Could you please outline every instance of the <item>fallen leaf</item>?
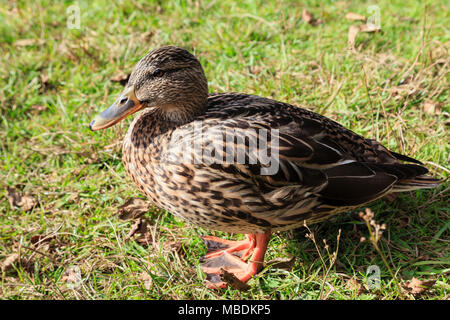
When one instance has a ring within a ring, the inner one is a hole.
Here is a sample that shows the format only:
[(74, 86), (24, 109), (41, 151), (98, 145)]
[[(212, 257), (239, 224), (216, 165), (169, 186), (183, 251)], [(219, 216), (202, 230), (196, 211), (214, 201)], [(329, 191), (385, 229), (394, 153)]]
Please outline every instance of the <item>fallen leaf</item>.
[(1, 268), (2, 272), (5, 272), (12, 268), (12, 264), (16, 263), (18, 260), (19, 256), (17, 253), (13, 253), (9, 255), (5, 258), (5, 259), (1, 264)]
[(422, 294), (432, 287), (435, 283), (436, 282), (435, 280), (431, 280), (423, 281), (413, 277), (411, 281), (407, 281), (404, 285), (403, 283), (403, 288), (410, 293), (414, 295), (418, 295)]
[(352, 24), (349, 28), (348, 35), (348, 45), (351, 49), (355, 49), (355, 46), (357, 34), (358, 34), (360, 29), (359, 26), (353, 25)]
[[(77, 192), (73, 193), (68, 197), (66, 201), (67, 201), (68, 204), (75, 203), (79, 198), (79, 194), (80, 193)], [(80, 173), (81, 172), (75, 173), (77, 172), (72, 172), (73, 177), (74, 176), (78, 176)]]
[(229, 272), (222, 268), (221, 269), (221, 275), (220, 273), (221, 280), (228, 284), (231, 287), (238, 290), (242, 291), (246, 291), (250, 289), (252, 287), (246, 283), (237, 278), (234, 274)]
[(311, 25), (316, 26), (319, 24), (320, 24), (323, 22), (319, 19), (315, 19), (313, 15), (308, 11), (305, 9), (303, 9), (302, 13), (302, 17), (304, 21)]
[(398, 224), (400, 228), (404, 228), (408, 227), (411, 223), (411, 218), (409, 216), (405, 215), (398, 217)]
[(47, 106), (40, 105), (36, 104), (31, 106), (31, 110), (35, 113), (39, 113), (47, 109)]
[(146, 231), (147, 232), (141, 233), (141, 234), (137, 239), (136, 237), (136, 242), (140, 244), (142, 246), (148, 246), (153, 243), (153, 238), (150, 232)]
[(398, 16), (397, 14), (396, 17), (400, 20), (398, 21), (413, 23), (418, 23), (419, 21), (410, 17)]
[(381, 30), (381, 28), (373, 24), (364, 24), (362, 25), (352, 25), (349, 27), (348, 36), (348, 46), (353, 50), (355, 49), (356, 37), (359, 32), (363, 32), (368, 33), (377, 32)]
[(8, 197), (8, 198), (11, 208), (15, 208), (18, 207), (27, 212), (34, 208), (37, 204), (37, 202), (32, 196), (26, 195), (21, 195), (16, 189), (11, 187), (7, 187)]
[(302, 13), (302, 17), (305, 22), (310, 23), (315, 20), (313, 16), (310, 12), (305, 9), (303, 9)]
[(141, 272), (139, 279), (142, 281), (144, 286), (146, 290), (150, 290), (151, 287), (153, 282), (151, 277), (148, 273), (144, 271), (145, 272)]
[(50, 81), (50, 79), (48, 75), (44, 73), (43, 72), (40, 76), (41, 88), (40, 87), (41, 92), (45, 92), (53, 88), (54, 87)]
[(80, 267), (76, 266), (69, 266), (65, 271), (61, 278), (61, 281), (67, 283), (68, 287), (75, 288), (79, 287), (81, 284), (82, 280)]
[(154, 33), (153, 31), (149, 31), (145, 32), (140, 36), (143, 41), (148, 41), (153, 37)]
[(409, 83), (407, 79), (405, 79), (405, 82), (398, 86), (387, 89), (392, 93), (394, 100), (400, 100), (417, 94), (421, 92), (420, 91), (421, 87), (413, 82)]
[(126, 74), (122, 72), (119, 72), (118, 74), (111, 78), (111, 81), (115, 82), (119, 82), (122, 86), (125, 86), (128, 82), (130, 75), (131, 74)]
[(348, 279), (346, 283), (346, 287), (350, 290), (354, 292), (356, 292), (357, 296), (361, 295), (362, 293), (366, 292), (366, 290), (362, 284), (353, 277), (349, 279)]
[(49, 80), (49, 76), (46, 74), (41, 74), (40, 77), (41, 77), (41, 81), (44, 85), (48, 84)]
[(384, 200), (391, 204), (398, 198), (398, 193), (390, 193), (383, 197), (383, 201)]
[(39, 245), (43, 243), (48, 242), (55, 238), (55, 235), (47, 236), (49, 235), (35, 235), (31, 237), (30, 242), (34, 245)]
[(249, 68), (249, 72), (252, 74), (257, 75), (263, 70), (263, 67), (261, 66), (250, 66)]
[(14, 42), (14, 46), (21, 47), (36, 45), (41, 45), (45, 43), (45, 41), (40, 39), (21, 39)]
[(46, 91), (51, 88), (51, 86), (50, 79), (48, 75), (44, 73), (43, 72), (40, 76), (41, 83), (41, 87), (43, 91)]
[(65, 41), (63, 41), (58, 45), (57, 50), (61, 55), (65, 55), (69, 60), (78, 62), (80, 59), (77, 55), (72, 52), (72, 48), (69, 47), (69, 45), (67, 45)]
[(366, 21), (366, 17), (352, 12), (348, 12), (350, 13), (347, 13), (345, 17), (347, 17), (345, 18), (349, 20), (360, 21), (364, 21), (364, 22)]
[(360, 32), (364, 32), (368, 33), (377, 32), (381, 31), (381, 28), (378, 26), (374, 24), (364, 24), (358, 27)]
[(139, 234), (140, 236), (135, 239), (139, 244), (144, 245), (149, 245), (153, 243), (153, 239), (152, 236), (147, 227), (148, 225), (146, 219), (142, 218), (138, 218), (133, 225), (131, 229), (126, 236), (124, 240), (127, 241), (132, 238), (135, 234)]
[(424, 112), (430, 115), (440, 114), (441, 110), (441, 104), (439, 103), (434, 102), (430, 100), (426, 100), (423, 109), (424, 107)]
[(148, 211), (149, 207), (149, 203), (146, 201), (142, 199), (138, 198), (130, 198), (122, 205), (118, 208), (119, 218), (119, 219), (123, 220), (134, 219), (140, 217), (146, 212)]
[(141, 233), (141, 231), (145, 231), (146, 225), (146, 223), (144, 219), (140, 218), (138, 218), (133, 225), (128, 233), (125, 238), (125, 241), (129, 240), (133, 235), (137, 233)]
[(183, 250), (183, 246), (181, 242), (171, 241), (167, 242), (164, 242), (163, 244), (163, 248), (168, 251), (177, 252), (180, 257), (184, 257), (185, 255), (185, 251)]
[(9, 15), (14, 15), (19, 13), (19, 9), (16, 7), (15, 7), (10, 10), (9, 11), (7, 10), (4, 12), (7, 13)]
[(270, 266), (271, 268), (288, 270), (288, 271), (292, 270), (293, 267), (295, 263), (296, 258), (293, 255), (291, 258), (285, 259), (280, 258), (272, 260), (266, 263), (266, 265)]
[(406, 85), (410, 83), (411, 81), (412, 79), (413, 81), (413, 76), (411, 75), (409, 76), (408, 76), (404, 78), (401, 80), (400, 81), (398, 85), (400, 86), (401, 85)]

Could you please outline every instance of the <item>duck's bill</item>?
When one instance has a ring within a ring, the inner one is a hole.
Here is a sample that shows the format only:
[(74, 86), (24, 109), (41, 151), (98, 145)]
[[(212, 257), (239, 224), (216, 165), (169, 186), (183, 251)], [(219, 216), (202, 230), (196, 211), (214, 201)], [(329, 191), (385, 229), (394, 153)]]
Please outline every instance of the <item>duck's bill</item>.
[(112, 126), (132, 114), (143, 108), (143, 104), (139, 101), (135, 95), (134, 86), (131, 86), (126, 88), (115, 102), (107, 109), (102, 112), (97, 116), (92, 121), (89, 126), (92, 131), (102, 130)]

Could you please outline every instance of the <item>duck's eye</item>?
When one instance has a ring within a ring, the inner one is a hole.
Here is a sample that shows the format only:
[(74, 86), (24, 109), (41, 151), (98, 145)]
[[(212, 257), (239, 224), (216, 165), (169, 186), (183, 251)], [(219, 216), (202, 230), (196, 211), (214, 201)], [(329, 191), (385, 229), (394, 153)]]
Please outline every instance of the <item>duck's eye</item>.
[(162, 71), (164, 70), (158, 69), (157, 69), (153, 71), (152, 74), (153, 77), (158, 77), (162, 76), (164, 72)]

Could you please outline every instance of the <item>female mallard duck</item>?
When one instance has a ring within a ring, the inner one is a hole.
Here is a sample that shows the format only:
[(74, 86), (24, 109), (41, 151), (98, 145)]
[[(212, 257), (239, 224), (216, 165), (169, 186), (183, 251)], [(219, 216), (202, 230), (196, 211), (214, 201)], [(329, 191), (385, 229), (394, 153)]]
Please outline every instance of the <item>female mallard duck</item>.
[(199, 61), (185, 49), (169, 46), (152, 51), (139, 61), (131, 75), (125, 90), (113, 104), (90, 123), (91, 130), (105, 129), (138, 111), (145, 108), (133, 121), (125, 137), (123, 147), (123, 161), (127, 172), (133, 181), (154, 204), (196, 225), (221, 231), (247, 234), (246, 240), (240, 241), (223, 240), (215, 237), (204, 237), (208, 250), (203, 267), (209, 281), (215, 286), (225, 287), (220, 276), (223, 269), (235, 274), (241, 281), (247, 281), (261, 269), (271, 232), (290, 229), (322, 221), (334, 215), (363, 205), (380, 198), (389, 193), (435, 187), (440, 182), (425, 174), (429, 172), (415, 159), (390, 151), (374, 140), (367, 139), (316, 113), (273, 100), (241, 93), (209, 94), (206, 77)]

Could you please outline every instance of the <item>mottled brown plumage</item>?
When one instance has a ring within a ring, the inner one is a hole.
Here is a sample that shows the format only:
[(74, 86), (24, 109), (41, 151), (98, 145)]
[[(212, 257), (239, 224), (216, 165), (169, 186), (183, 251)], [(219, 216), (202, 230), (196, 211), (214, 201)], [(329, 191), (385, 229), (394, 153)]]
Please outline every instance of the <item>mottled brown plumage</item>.
[[(246, 243), (233, 246), (228, 243), (219, 251), (220, 241), (208, 244), (217, 247), (206, 257), (210, 260), (205, 268), (213, 283), (221, 283), (216, 276), (218, 266), (233, 271), (244, 281), (258, 271), (259, 267), (249, 263), (247, 269), (229, 253), (245, 249), (247, 253), (259, 249), (258, 254), (253, 253), (252, 260), (262, 261), (267, 243), (270, 232), (289, 229), (322, 221), (334, 215), (373, 201), (389, 193), (437, 186), (438, 181), (426, 175), (427, 171), (419, 161), (390, 151), (374, 140), (367, 139), (316, 113), (274, 100), (241, 93), (224, 93), (208, 94), (206, 79), (199, 61), (186, 50), (175, 47), (164, 47), (151, 52), (138, 63), (128, 82), (128, 91), (111, 108), (120, 108), (120, 116), (145, 108), (133, 121), (124, 140), (123, 161), (128, 175), (147, 197), (158, 206), (193, 224), (206, 228), (229, 232), (250, 234)], [(106, 120), (101, 117), (92, 122), (92, 129), (101, 129), (115, 123), (117, 110), (106, 114)], [(232, 161), (223, 162), (231, 149), (234, 153)], [(263, 174), (264, 169), (269, 170), (273, 164), (278, 169), (270, 174)], [(268, 154), (278, 156), (267, 163)], [(238, 154), (243, 156), (244, 161), (237, 161)], [(128, 103), (131, 111), (123, 111)], [(222, 262), (224, 253), (228, 263)]]

